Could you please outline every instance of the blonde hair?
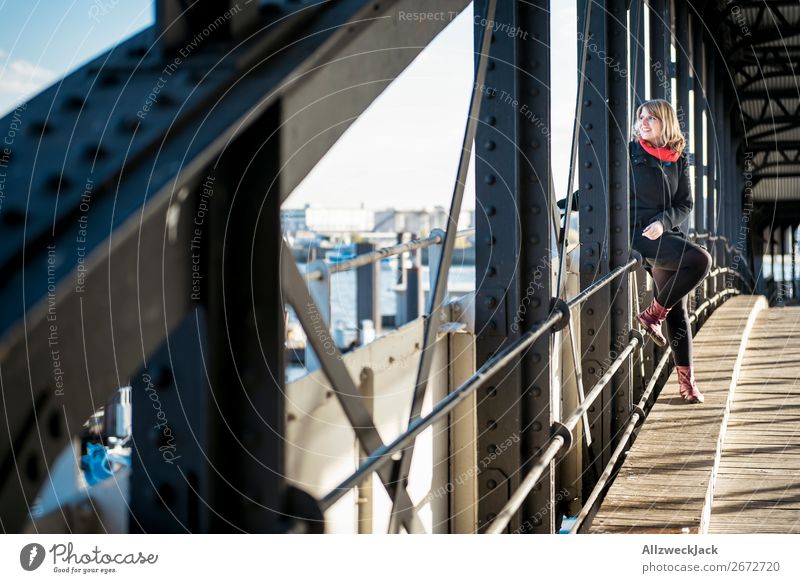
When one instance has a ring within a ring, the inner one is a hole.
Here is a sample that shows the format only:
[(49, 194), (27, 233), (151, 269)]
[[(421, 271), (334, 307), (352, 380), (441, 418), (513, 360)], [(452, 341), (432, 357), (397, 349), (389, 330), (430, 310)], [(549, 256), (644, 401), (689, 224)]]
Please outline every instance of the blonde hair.
[(655, 99), (646, 101), (639, 105), (636, 111), (634, 129), (634, 137), (638, 139), (641, 137), (639, 133), (639, 121), (641, 112), (645, 108), (655, 117), (661, 121), (663, 127), (662, 132), (662, 136), (666, 142), (666, 146), (676, 152), (682, 153), (686, 145), (686, 139), (682, 133), (678, 119), (675, 111), (671, 104), (667, 101), (662, 99)]

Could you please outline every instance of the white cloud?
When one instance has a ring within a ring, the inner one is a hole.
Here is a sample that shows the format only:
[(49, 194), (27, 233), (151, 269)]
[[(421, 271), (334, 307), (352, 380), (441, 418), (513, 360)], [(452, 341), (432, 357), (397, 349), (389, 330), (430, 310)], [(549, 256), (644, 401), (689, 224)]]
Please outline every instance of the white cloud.
[[(55, 73), (49, 69), (35, 65), (22, 59), (13, 60), (9, 59), (0, 70), (0, 93), (22, 94), (26, 94), (43, 89), (55, 76)], [(8, 53), (0, 49), (0, 58), (8, 57)]]
[(0, 115), (2, 115), (16, 104), (38, 93), (52, 82), (56, 76), (54, 71), (34, 64), (23, 59), (13, 59), (6, 50), (0, 49)]

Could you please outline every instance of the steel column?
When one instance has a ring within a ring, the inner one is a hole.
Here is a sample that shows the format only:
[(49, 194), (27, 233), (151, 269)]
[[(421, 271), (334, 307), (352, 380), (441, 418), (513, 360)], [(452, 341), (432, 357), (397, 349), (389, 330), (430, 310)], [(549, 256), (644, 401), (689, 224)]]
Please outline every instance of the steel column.
[[(589, 54), (586, 66), (586, 76), (591, 82), (584, 95), (582, 124), (583, 137), (580, 143), (579, 158), (581, 249), (581, 289), (585, 288), (628, 258), (629, 246), (628, 185), (628, 155), (627, 144), (629, 132), (627, 108), (628, 81), (606, 66), (603, 60)], [(618, 353), (627, 342), (630, 325), (630, 303), (627, 277), (622, 279), (619, 286), (605, 287), (585, 302), (581, 316), (581, 347), (584, 352), (581, 365), (586, 384), (591, 385), (600, 378), (608, 367), (606, 357), (610, 350)], [(595, 464), (598, 473), (607, 460), (611, 450), (613, 432), (627, 417), (632, 395), (630, 366), (626, 366), (611, 386), (606, 387), (598, 401), (588, 410), (595, 451), (590, 453), (589, 465)], [(606, 10), (592, 10), (589, 24), (591, 39), (615, 57), (624, 60), (626, 51), (625, 2), (606, 2)], [(578, 2), (578, 29), (582, 31), (587, 0)], [(592, 490), (590, 482), (584, 490)]]
[(670, 70), (671, 66), (670, 45), (671, 29), (670, 25), (669, 4), (668, 0), (647, 0), (649, 11), (649, 45), (650, 53), (649, 58), (650, 92), (649, 99), (658, 98), (670, 100), (671, 96)]
[(646, 33), (644, 21), (644, 15), (646, 8), (644, 0), (631, 1), (629, 18), (630, 22), (629, 38), (630, 52), (628, 61), (629, 63), (631, 89), (630, 99), (632, 116), (635, 115), (636, 108), (649, 97), (646, 93), (646, 76), (648, 72), (645, 50), (645, 37)]
[[(356, 323), (362, 336), (364, 332), (360, 324), (365, 320), (372, 320), (376, 334), (380, 334), (381, 328), (380, 282), (380, 261), (356, 268)], [(375, 250), (375, 244), (368, 242), (358, 242), (356, 246), (356, 256), (369, 253)], [(402, 261), (402, 254), (397, 260)]]
[(699, 232), (709, 230), (705, 213), (707, 193), (705, 186), (706, 169), (703, 154), (705, 139), (703, 125), (703, 112), (705, 111), (703, 95), (706, 86), (705, 75), (705, 64), (702, 22), (699, 16), (694, 15), (691, 19), (692, 69), (693, 111), (694, 126), (693, 131), (692, 148), (695, 171), (694, 183), (695, 197), (695, 229)]
[[(477, 366), (481, 365), (504, 344), (547, 316), (551, 306), (550, 253), (554, 251), (550, 199), (550, 102), (549, 1), (498, 2), (496, 21), (526, 32), (527, 40), (494, 33), (476, 140), (476, 208), (485, 210), (477, 216), (476, 257), (477, 298), (476, 302)], [(497, 382), (478, 392), (478, 459), (487, 461), (479, 467), (479, 527), (482, 531), (510, 498), (528, 467), (527, 461), (550, 435), (550, 338), (543, 338), (535, 342), (518, 365), (506, 367), (497, 374)], [(546, 533), (554, 530), (553, 471), (549, 471), (508, 526), (512, 531)], [(476, 1), (475, 13), (483, 12), (487, 0)], [(476, 23), (475, 36), (480, 38), (481, 26)]]

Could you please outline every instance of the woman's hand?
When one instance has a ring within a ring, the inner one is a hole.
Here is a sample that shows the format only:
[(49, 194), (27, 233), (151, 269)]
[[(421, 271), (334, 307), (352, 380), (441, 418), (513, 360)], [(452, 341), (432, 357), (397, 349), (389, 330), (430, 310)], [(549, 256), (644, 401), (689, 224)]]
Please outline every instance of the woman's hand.
[(643, 236), (647, 237), (649, 239), (653, 240), (658, 239), (662, 235), (664, 231), (664, 227), (661, 221), (656, 220), (645, 228), (642, 232)]

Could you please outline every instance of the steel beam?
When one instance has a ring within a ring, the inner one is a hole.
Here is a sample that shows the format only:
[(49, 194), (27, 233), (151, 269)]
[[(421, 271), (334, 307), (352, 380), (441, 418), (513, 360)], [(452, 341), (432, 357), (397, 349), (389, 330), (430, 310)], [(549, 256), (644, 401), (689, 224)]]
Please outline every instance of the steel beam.
[[(582, 290), (629, 258), (628, 161), (628, 142), (629, 130), (627, 110), (628, 81), (606, 66), (602, 60), (594, 57), (588, 61), (586, 75), (592, 81), (583, 101), (583, 137), (580, 144), (580, 166), (581, 286)], [(630, 325), (630, 304), (627, 278), (622, 278), (619, 285), (602, 289), (585, 303), (581, 315), (582, 376), (588, 386), (602, 377), (608, 366), (606, 358), (610, 351), (620, 352), (627, 342)], [(627, 417), (632, 396), (630, 365), (626, 365), (613, 384), (605, 388), (600, 398), (588, 411), (595, 451), (590, 453), (589, 465), (594, 464), (599, 475), (613, 447), (613, 433)], [(626, 2), (609, 1), (605, 10), (592, 10), (590, 20), (590, 37), (621, 61), (626, 59)], [(579, 30), (583, 29), (586, 1), (578, 2)], [(584, 486), (584, 491), (591, 491), (592, 482)], [(585, 478), (589, 479), (591, 472), (585, 472)]]
[(705, 180), (707, 171), (705, 166), (703, 152), (706, 142), (703, 124), (703, 115), (705, 107), (703, 94), (706, 86), (705, 64), (703, 36), (703, 27), (699, 16), (694, 14), (690, 20), (691, 25), (692, 65), (693, 110), (694, 122), (692, 145), (693, 157), (695, 170), (694, 183), (695, 205), (694, 204), (695, 226), (696, 231), (704, 231), (708, 229), (708, 224), (706, 220), (706, 205), (707, 193)]
[[(550, 309), (550, 253), (555, 251), (550, 188), (550, 100), (549, 1), (538, 0), (530, 3), (498, 2), (496, 21), (525, 32), (524, 38), (495, 33), (491, 47), (480, 121), (476, 137), (476, 208), (484, 210), (477, 216), (476, 298), (477, 366), (484, 364), (499, 348), (547, 316)], [(522, 360), (499, 371), (493, 384), (478, 393), (478, 457), (480, 461), (478, 522), (481, 530), (494, 518), (517, 488), (530, 458), (547, 438), (551, 419), (549, 338), (540, 338)], [(553, 471), (531, 494), (508, 527), (513, 531), (552, 533), (555, 515), (547, 504), (553, 500)], [(480, 14), (487, 2), (478, 0), (475, 10)]]
[[(0, 520), (8, 532), (18, 531), (50, 464), (73, 432), (93, 413), (93, 401), (102, 402), (133, 375), (197, 305), (209, 299), (193, 300), (193, 258), (187, 252), (195, 235), (191, 222), (201, 200), (207, 170), (230, 151), (256, 152), (240, 140), (251, 126), (276, 134), (280, 159), (268, 190), (281, 202), (353, 121), (447, 23), (448, 19), (408, 21), (401, 15), (430, 10), (423, 0), (377, 3), (365, 0), (346, 0), (298, 10), (294, 3), (272, 3), (259, 11), (258, 32), (238, 43), (221, 38), (188, 44), (176, 56), (156, 48), (157, 26), (138, 34), (68, 76), (4, 118), (1, 124), (19, 126), (13, 145), (2, 153), (6, 183), (15, 185), (15, 194), (4, 200), (0, 298), (0, 348), (2, 372), (0, 415), (9, 423), (0, 438)], [(227, 519), (238, 512), (245, 530), (269, 530), (276, 525), (273, 512), (280, 501), (257, 502), (273, 485), (259, 484), (255, 506), (221, 507)], [(249, 452), (237, 446), (227, 452), (235, 483), (252, 472), (235, 464), (256, 464), (272, 445), (260, 442)], [(266, 350), (276, 348), (281, 330), (271, 312), (263, 317), (254, 312), (243, 321), (268, 326)], [(454, 16), (467, 5), (467, 0), (445, 0), (436, 7)], [(253, 350), (254, 329), (242, 329), (236, 349)], [(202, 10), (216, 10), (224, 23), (227, 4), (211, 6), (207, 1)], [(37, 426), (36, 420), (53, 418), (50, 434)], [(273, 397), (260, 392), (253, 415)], [(246, 380), (242, 398), (260, 390)], [(229, 177), (222, 181), (228, 190), (237, 185)], [(276, 262), (277, 256), (265, 253), (262, 260)], [(36, 435), (52, 435), (42, 446)], [(261, 476), (262, 470), (253, 468), (251, 477)]]
[(671, 100), (671, 67), (670, 44), (671, 33), (669, 0), (647, 0), (649, 12), (649, 47), (650, 51), (649, 60), (650, 90), (650, 99), (657, 98)]

